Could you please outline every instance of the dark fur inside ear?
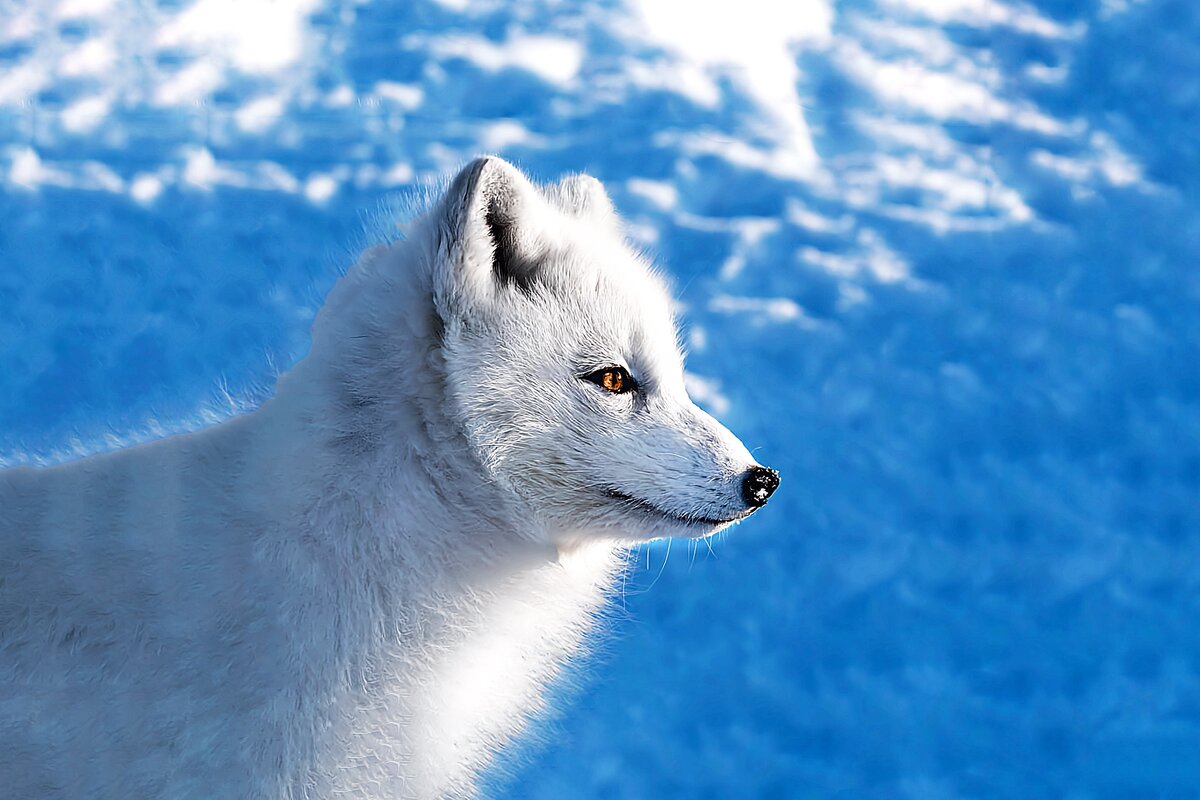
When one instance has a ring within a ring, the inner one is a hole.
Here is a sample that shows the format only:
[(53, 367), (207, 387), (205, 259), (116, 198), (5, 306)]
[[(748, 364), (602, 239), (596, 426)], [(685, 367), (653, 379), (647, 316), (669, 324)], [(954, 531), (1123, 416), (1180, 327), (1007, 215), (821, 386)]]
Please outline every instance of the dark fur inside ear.
[(530, 296), (543, 270), (547, 249), (544, 196), (516, 168), (499, 158), (488, 156), (474, 160), (458, 174), (445, 194), (438, 216), (439, 245), (455, 256), (445, 269), (434, 270), (435, 300), (445, 320), (481, 308), (512, 286)]
[(493, 245), (493, 273), (501, 285), (515, 285), (526, 294), (530, 292), (540, 259), (535, 255), (536, 249), (520, 226), (521, 199), (511, 187), (503, 185), (502, 181), (494, 181), (485, 189), (486, 195), (485, 224)]

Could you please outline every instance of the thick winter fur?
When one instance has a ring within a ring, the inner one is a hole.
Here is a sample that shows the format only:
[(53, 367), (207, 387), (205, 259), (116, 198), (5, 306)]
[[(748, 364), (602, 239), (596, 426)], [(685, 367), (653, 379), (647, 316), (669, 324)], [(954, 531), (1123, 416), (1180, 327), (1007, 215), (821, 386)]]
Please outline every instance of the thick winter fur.
[[(15, 468), (0, 473), (0, 795), (16, 798), (429, 798), (470, 796), (479, 770), (541, 708), (543, 689), (582, 647), (629, 545), (661, 536), (702, 537), (750, 513), (739, 487), (753, 460), (736, 438), (688, 400), (666, 291), (645, 263), (626, 247), (604, 189), (585, 175), (539, 189), (502, 160), (488, 158), (470, 164), (402, 242), (370, 249), (332, 291), (314, 326), (311, 354), (279, 380), (275, 396), (256, 411), (209, 429), (48, 468)], [(583, 376), (614, 364), (628, 368), (639, 389), (615, 395)]]

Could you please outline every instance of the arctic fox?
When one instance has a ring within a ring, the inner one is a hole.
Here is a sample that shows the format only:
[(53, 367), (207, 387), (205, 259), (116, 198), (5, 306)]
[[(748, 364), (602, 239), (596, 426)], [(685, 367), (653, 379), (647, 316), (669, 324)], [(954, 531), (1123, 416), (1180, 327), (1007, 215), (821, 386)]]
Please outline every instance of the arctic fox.
[(779, 482), (733, 435), (688, 400), (667, 291), (645, 262), (625, 245), (612, 205), (598, 181), (582, 174), (539, 188), (503, 160), (483, 157), (467, 166), (403, 241), (370, 249), (334, 288), (314, 324), (311, 352), (279, 380), (275, 396), (255, 411), (208, 429), (61, 465), (0, 471), (0, 793), (12, 798), (435, 798), (472, 796), (480, 770), (542, 708), (544, 688), (582, 647), (631, 545), (658, 537), (702, 537), (742, 519), (764, 504)]

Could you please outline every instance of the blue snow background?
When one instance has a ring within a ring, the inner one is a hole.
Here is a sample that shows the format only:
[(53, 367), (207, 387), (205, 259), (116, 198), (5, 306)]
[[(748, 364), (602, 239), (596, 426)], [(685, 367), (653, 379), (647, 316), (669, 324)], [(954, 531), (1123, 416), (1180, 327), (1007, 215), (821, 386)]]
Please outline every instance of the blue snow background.
[(638, 242), (668, 269), (680, 297), (695, 395), (784, 476), (781, 490), (760, 515), (708, 545), (656, 544), (641, 551), (607, 638), (537, 742), (488, 780), (490, 798), (1200, 798), (1200, 5), (1189, 0), (792, 0), (788, 3), (437, 2), (0, 1), (0, 453), (7, 464), (53, 460), (204, 424), (250, 406), (300, 354), (320, 298), (355, 254), (363, 223), (386, 195), (448, 172), (478, 152), (499, 152), (543, 180), (582, 170), (603, 179)]

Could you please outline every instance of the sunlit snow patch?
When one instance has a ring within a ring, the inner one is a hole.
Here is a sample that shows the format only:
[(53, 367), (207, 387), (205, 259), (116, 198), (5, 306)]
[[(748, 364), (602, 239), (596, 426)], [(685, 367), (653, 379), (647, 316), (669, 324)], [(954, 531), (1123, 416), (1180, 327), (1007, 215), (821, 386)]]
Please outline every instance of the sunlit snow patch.
[(410, 49), (424, 50), (441, 59), (461, 58), (488, 72), (494, 72), (507, 68), (518, 69), (532, 73), (548, 83), (565, 85), (577, 75), (583, 59), (583, 50), (580, 44), (567, 38), (556, 36), (515, 34), (498, 43), (479, 35), (450, 34), (443, 36), (414, 35), (405, 38), (404, 45)]
[(319, 5), (315, 0), (291, 0), (287, 3), (270, 0), (197, 0), (161, 28), (156, 38), (156, 44), (161, 47), (187, 46), (203, 53), (220, 52), (236, 69), (249, 74), (265, 74), (276, 73), (295, 64), (302, 55), (307, 16)]
[[(736, 141), (714, 144), (711, 140), (684, 138), (680, 141), (695, 152), (710, 152), (754, 168), (789, 177), (807, 177), (816, 167), (818, 158), (796, 88), (799, 77), (797, 50), (803, 44), (812, 45), (830, 40), (834, 12), (828, 0), (797, 0), (783, 4), (769, 0), (743, 0), (732, 14), (727, 6), (716, 4), (683, 4), (666, 0), (635, 0), (631, 7), (644, 26), (645, 35), (678, 58), (686, 75), (694, 75), (688, 83), (677, 87), (690, 97), (711, 98), (715, 92), (692, 73), (698, 66), (707, 76), (728, 75), (756, 101), (769, 122), (760, 126), (776, 143), (768, 154), (748, 142)], [(633, 76), (640, 83), (646, 83), (646, 77), (634, 69)], [(660, 83), (667, 88), (671, 82), (664, 80)]]

